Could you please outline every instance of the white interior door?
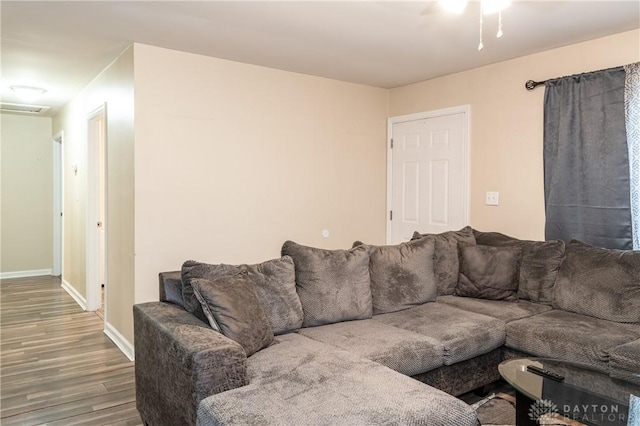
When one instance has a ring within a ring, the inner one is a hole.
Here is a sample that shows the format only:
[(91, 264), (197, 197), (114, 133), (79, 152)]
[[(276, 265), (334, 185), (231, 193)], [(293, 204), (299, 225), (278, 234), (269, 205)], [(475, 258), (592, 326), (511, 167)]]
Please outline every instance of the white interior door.
[(53, 214), (53, 246), (52, 276), (62, 276), (62, 256), (63, 252), (62, 243), (63, 239), (62, 236), (63, 223), (62, 219), (63, 197), (62, 193), (63, 189), (62, 179), (63, 173), (62, 158), (62, 142), (63, 136), (61, 132), (53, 136), (53, 206), (52, 210)]
[(101, 286), (105, 284), (106, 254), (106, 235), (105, 231), (106, 217), (106, 158), (105, 135), (106, 131), (105, 126), (105, 119), (104, 114), (100, 118), (98, 123), (99, 163), (99, 213), (98, 227), (99, 237), (99, 258), (100, 263), (99, 276), (99, 282)]
[(456, 111), (445, 111), (441, 114), (433, 113), (425, 113), (425, 118), (399, 117), (390, 120), (392, 147), (390, 151), (390, 193), (389, 198), (390, 210), (388, 232), (388, 244), (395, 244), (410, 240), (415, 230), (424, 233), (438, 233), (464, 227), (468, 221), (468, 173), (467, 110)]
[(87, 204), (87, 232), (86, 236), (87, 262), (86, 266), (87, 280), (87, 310), (93, 311), (101, 308), (101, 285), (105, 283), (105, 291), (107, 286), (108, 278), (105, 266), (107, 244), (105, 233), (107, 219), (105, 214), (106, 198), (106, 148), (107, 144), (106, 125), (106, 106), (103, 105), (88, 116), (87, 149), (88, 166), (87, 175), (88, 179)]

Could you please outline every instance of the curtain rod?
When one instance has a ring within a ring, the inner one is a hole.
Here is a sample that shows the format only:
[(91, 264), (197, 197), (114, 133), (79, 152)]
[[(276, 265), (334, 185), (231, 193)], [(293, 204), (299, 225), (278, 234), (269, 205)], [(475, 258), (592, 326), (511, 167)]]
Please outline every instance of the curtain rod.
[[(525, 84), (525, 88), (529, 91), (533, 90), (537, 87), (545, 84), (545, 83), (550, 80), (540, 81), (528, 80)], [(585, 74), (589, 74), (595, 72), (607, 71), (614, 70), (622, 68), (622, 66), (618, 66), (597, 71), (592, 71), (579, 74), (576, 74), (563, 77), (558, 77), (560, 78), (573, 77), (580, 76)]]
[(529, 91), (533, 90), (537, 87), (546, 83), (546, 81), (547, 80), (538, 82), (533, 80), (528, 80), (525, 84), (525, 88)]

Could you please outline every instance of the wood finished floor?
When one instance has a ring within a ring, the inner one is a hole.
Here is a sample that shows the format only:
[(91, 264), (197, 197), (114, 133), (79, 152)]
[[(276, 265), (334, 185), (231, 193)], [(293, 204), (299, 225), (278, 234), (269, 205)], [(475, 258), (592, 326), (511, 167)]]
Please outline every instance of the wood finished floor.
[(103, 332), (103, 322), (94, 312), (84, 312), (61, 287), (59, 278), (50, 276), (1, 280), (0, 285), (0, 421), (1, 426), (20, 425), (142, 425), (135, 406), (134, 363), (129, 361)]

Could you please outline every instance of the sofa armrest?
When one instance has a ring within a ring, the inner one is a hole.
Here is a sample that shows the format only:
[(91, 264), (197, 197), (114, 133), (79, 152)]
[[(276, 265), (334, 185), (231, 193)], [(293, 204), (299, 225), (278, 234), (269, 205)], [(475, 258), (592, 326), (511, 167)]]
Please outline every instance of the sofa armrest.
[(198, 404), (203, 399), (211, 395), (248, 384), (246, 354), (239, 344), (212, 329), (179, 306), (162, 302), (151, 302), (143, 304), (134, 305), (134, 328), (136, 399), (138, 409), (144, 422), (155, 426), (166, 425), (188, 425), (195, 424)]

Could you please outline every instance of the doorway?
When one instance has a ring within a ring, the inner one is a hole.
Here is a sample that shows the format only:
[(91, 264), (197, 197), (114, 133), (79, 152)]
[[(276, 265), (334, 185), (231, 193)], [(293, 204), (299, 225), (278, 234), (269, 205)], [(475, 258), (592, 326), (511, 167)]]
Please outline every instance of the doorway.
[(106, 122), (106, 105), (102, 105), (89, 115), (88, 119), (87, 156), (88, 154), (87, 234), (87, 310), (96, 311), (104, 320), (106, 308), (105, 297), (107, 289), (106, 257), (107, 251), (106, 230), (107, 226), (106, 207), (107, 200), (106, 193), (106, 149), (107, 145)]
[(387, 244), (397, 244), (411, 239), (414, 231), (422, 233), (438, 233), (462, 228), (468, 224), (469, 162), (469, 150), (468, 135), (470, 107), (468, 105), (440, 110), (390, 118), (388, 126), (389, 142), (388, 153), (387, 192), (388, 215), (387, 220)]
[(62, 276), (63, 254), (63, 189), (63, 133), (62, 131), (53, 136), (53, 175), (52, 179), (53, 185), (53, 205), (52, 209), (53, 215), (53, 247), (52, 252), (53, 256), (52, 263), (52, 276)]

